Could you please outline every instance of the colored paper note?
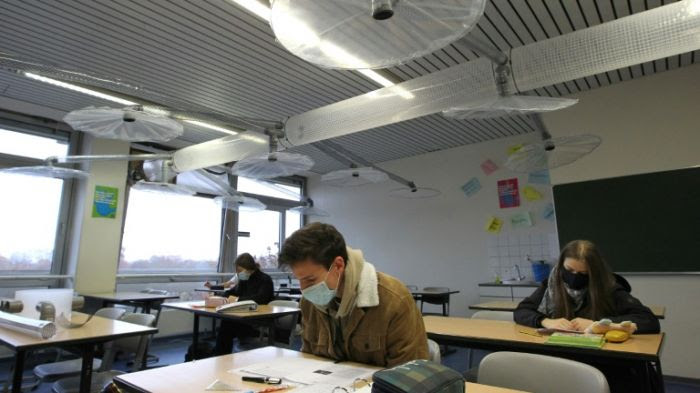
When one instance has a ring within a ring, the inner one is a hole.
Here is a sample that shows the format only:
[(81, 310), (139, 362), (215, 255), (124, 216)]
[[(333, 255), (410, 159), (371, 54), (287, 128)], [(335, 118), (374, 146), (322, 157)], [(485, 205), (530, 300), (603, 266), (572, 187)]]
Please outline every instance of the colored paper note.
[(491, 160), (492, 159), (488, 159), (484, 161), (483, 161), (480, 166), (482, 170), (485, 175), (489, 175), (499, 169), (498, 165)]
[(511, 225), (515, 228), (531, 227), (533, 224), (531, 218), (530, 212), (521, 212), (523, 213), (518, 213), (511, 216), (510, 221), (511, 219)]
[(522, 188), (523, 194), (526, 200), (531, 201), (535, 201), (540, 200), (542, 199), (542, 195), (538, 190), (531, 186), (527, 185)]
[(470, 197), (477, 193), (481, 188), (482, 187), (478, 178), (475, 177), (471, 179), (461, 187), (462, 190), (467, 197)]
[(517, 145), (509, 146), (507, 150), (507, 152), (508, 156), (512, 155), (518, 152), (524, 145), (523, 144), (519, 144)]
[(499, 202), (500, 208), (507, 208), (516, 207), (520, 206), (520, 201), (518, 183), (518, 178), (513, 178), (511, 179), (499, 180), (497, 183)]
[(95, 185), (92, 214), (92, 217), (111, 218), (115, 218), (116, 214), (118, 199), (118, 188), (105, 186)]
[(549, 185), (550, 181), (549, 170), (545, 169), (545, 170), (538, 171), (529, 173), (528, 179), (528, 183), (537, 184)]
[(552, 203), (548, 203), (543, 209), (542, 214), (542, 218), (551, 221), (553, 221), (555, 217), (555, 213), (553, 204)]
[(503, 221), (497, 217), (493, 217), (489, 218), (485, 226), (485, 231), (489, 233), (496, 234), (500, 233), (503, 223)]

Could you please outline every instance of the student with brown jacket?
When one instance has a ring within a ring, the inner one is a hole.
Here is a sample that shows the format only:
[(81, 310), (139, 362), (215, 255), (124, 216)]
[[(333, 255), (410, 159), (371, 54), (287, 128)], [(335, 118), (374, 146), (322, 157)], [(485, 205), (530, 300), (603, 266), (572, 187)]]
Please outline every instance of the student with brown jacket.
[(341, 234), (330, 224), (312, 223), (297, 231), (284, 242), (279, 258), (280, 265), (288, 265), (299, 280), (302, 291), (301, 309), (302, 313), (303, 340), (302, 351), (325, 357), (386, 367), (390, 367), (415, 359), (429, 359), (427, 337), (422, 318), (409, 291), (398, 279), (376, 271), (373, 265), (363, 259), (362, 251), (347, 248)]

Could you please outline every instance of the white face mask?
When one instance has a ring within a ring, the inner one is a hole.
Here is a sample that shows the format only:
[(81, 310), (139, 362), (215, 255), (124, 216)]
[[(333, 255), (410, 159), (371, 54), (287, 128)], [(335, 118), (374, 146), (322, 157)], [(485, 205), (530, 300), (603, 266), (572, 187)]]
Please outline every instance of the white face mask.
[(302, 291), (302, 296), (306, 299), (312, 303), (317, 306), (325, 307), (336, 297), (337, 289), (330, 289), (326, 282), (328, 276), (330, 272), (330, 269), (325, 276), (324, 280), (307, 288)]

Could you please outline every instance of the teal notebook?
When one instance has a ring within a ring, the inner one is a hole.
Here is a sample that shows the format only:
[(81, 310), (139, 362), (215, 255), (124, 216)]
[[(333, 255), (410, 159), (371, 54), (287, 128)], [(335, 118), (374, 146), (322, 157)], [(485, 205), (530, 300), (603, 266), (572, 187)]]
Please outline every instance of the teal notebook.
[(553, 333), (545, 342), (545, 344), (554, 345), (577, 347), (600, 349), (604, 345), (605, 341), (604, 337), (601, 335), (579, 334), (557, 333)]

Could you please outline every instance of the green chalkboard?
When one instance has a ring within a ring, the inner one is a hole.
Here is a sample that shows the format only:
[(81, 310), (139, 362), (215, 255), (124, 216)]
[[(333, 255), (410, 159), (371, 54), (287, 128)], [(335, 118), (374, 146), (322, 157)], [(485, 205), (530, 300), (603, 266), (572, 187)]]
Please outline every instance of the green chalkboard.
[(553, 187), (556, 220), (560, 246), (574, 239), (588, 239), (597, 244), (615, 272), (664, 272), (669, 273), (700, 272), (700, 167), (557, 185)]

